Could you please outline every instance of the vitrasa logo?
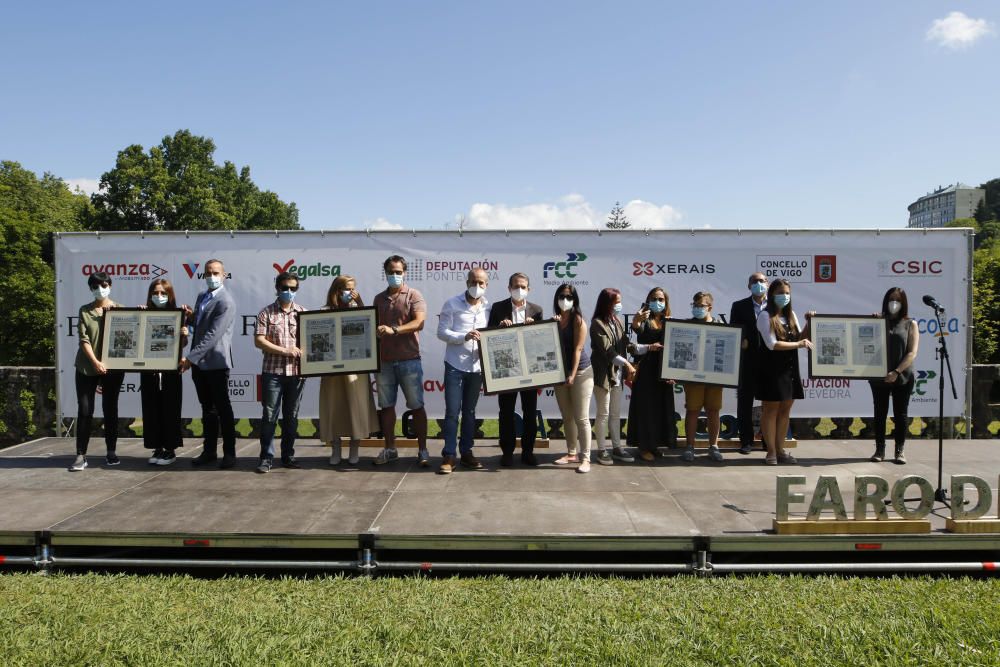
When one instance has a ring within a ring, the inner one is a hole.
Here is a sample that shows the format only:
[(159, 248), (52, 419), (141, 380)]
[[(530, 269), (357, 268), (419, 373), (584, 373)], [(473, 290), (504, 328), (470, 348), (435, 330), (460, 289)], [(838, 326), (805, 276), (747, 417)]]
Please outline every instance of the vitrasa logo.
[(87, 277), (94, 273), (103, 272), (119, 280), (146, 280), (161, 277), (169, 272), (156, 264), (142, 263), (109, 263), (107, 264), (85, 264), (82, 268), (82, 274)]
[[(200, 263), (183, 263), (182, 266), (190, 279), (194, 279), (203, 280), (205, 276), (204, 269), (199, 272)], [(232, 278), (232, 273), (227, 271), (225, 277), (227, 280)]]
[(274, 263), (272, 265), (275, 270), (279, 274), (286, 271), (297, 277), (300, 281), (304, 281), (311, 277), (338, 277), (341, 273), (341, 265), (324, 264), (320, 262), (310, 264), (296, 264), (295, 258), (287, 260), (284, 264)]
[(650, 276), (658, 274), (715, 274), (716, 267), (714, 263), (705, 264), (669, 263), (662, 264), (651, 262), (634, 261), (632, 275), (635, 276)]

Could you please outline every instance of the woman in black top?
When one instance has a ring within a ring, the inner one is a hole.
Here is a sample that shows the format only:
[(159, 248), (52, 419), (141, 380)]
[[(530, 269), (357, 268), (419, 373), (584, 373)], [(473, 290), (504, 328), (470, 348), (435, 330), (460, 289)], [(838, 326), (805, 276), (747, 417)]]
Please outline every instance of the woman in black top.
[[(148, 464), (165, 466), (173, 463), (176, 459), (175, 450), (183, 445), (181, 425), (182, 391), (181, 374), (175, 370), (168, 372), (142, 373), (140, 379), (144, 447), (153, 451)], [(171, 283), (166, 278), (157, 278), (150, 283), (145, 306), (148, 309), (177, 308), (175, 293)], [(181, 348), (186, 345), (188, 335), (187, 326), (181, 328)]]
[(919, 335), (918, 326), (915, 320), (908, 318), (908, 300), (904, 290), (893, 286), (884, 294), (881, 314), (885, 319), (888, 332), (888, 345), (887, 362), (889, 371), (884, 379), (869, 380), (873, 396), (874, 408), (874, 423), (876, 446), (871, 461), (880, 463), (885, 457), (885, 438), (888, 409), (891, 397), (893, 407), (895, 451), (894, 463), (905, 464), (904, 446), (908, 422), (907, 413), (908, 405), (915, 381), (912, 366), (918, 351)]
[(654, 461), (657, 447), (661, 446), (676, 447), (676, 423), (674, 397), (674, 380), (663, 381), (660, 376), (664, 335), (663, 320), (670, 316), (669, 297), (664, 289), (655, 286), (648, 294), (645, 302), (632, 320), (631, 327), (637, 335), (637, 344), (632, 347), (637, 359), (627, 422), (627, 444), (638, 448), (640, 458), (648, 463)]

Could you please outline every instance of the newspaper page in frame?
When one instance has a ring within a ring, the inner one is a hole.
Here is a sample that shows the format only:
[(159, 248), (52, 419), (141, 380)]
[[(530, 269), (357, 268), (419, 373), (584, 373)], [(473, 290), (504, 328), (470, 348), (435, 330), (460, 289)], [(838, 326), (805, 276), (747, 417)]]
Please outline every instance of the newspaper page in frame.
[(484, 379), (485, 393), (490, 395), (502, 392), (557, 385), (565, 382), (566, 378), (558, 334), (558, 324), (554, 321), (481, 330), (479, 350)]
[(885, 320), (880, 317), (848, 315), (814, 315), (811, 320), (812, 335), (814, 347), (809, 356), (809, 377), (826, 378), (875, 378), (884, 377), (886, 373), (886, 335)]
[(847, 325), (844, 321), (818, 320), (812, 323), (812, 327), (814, 342), (817, 351), (816, 356), (818, 364), (826, 366), (844, 366), (847, 362)]
[(146, 316), (145, 332), (143, 337), (144, 357), (148, 359), (169, 359), (176, 356), (176, 339), (180, 334), (177, 324), (177, 318), (169, 315), (151, 315)]
[(340, 329), (340, 338), (341, 360), (366, 360), (372, 358), (372, 327), (373, 323), (370, 317), (366, 315), (356, 316), (346, 314), (341, 318)]
[(705, 363), (703, 369), (705, 373), (731, 375), (739, 372), (739, 360), (737, 356), (737, 351), (741, 344), (741, 331), (719, 327), (706, 329), (704, 355)]
[(660, 372), (661, 379), (724, 386), (738, 386), (739, 372), (742, 350), (742, 327), (721, 323), (711, 322), (672, 320), (664, 320), (664, 354)]
[(298, 312), (298, 323), (297, 340), (304, 353), (300, 365), (300, 376), (332, 375), (375, 372), (379, 367), (379, 348), (375, 333), (377, 321), (376, 311), (372, 306), (339, 310), (324, 309)]
[(851, 343), (853, 350), (853, 364), (856, 366), (878, 368), (882, 362), (882, 346), (879, 337), (879, 327), (872, 322), (851, 322)]
[(677, 327), (672, 330), (666, 355), (669, 368), (693, 371), (700, 370), (699, 353), (701, 334), (697, 329)]
[(488, 371), (491, 378), (500, 380), (524, 377), (525, 373), (520, 351), (519, 338), (516, 331), (511, 331), (507, 333), (499, 333), (491, 337), (489, 347), (487, 351), (488, 365)]
[(113, 370), (144, 372), (176, 372), (180, 354), (181, 333), (183, 322), (183, 313), (179, 309), (149, 310), (141, 308), (116, 308), (106, 312), (102, 322), (103, 339), (99, 355), (106, 368)]
[(109, 311), (109, 326), (105, 333), (108, 352), (107, 359), (112, 360), (133, 360), (139, 357), (140, 316), (139, 312), (121, 312)]
[(312, 318), (305, 321), (305, 326), (300, 325), (304, 331), (303, 341), (305, 345), (304, 351), (307, 363), (334, 362), (338, 360), (336, 334), (336, 318), (329, 318)]

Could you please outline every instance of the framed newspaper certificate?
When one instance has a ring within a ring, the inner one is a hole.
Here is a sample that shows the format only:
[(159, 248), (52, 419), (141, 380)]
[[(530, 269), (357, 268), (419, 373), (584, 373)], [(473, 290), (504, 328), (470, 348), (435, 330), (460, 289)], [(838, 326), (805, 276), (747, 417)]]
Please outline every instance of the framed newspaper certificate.
[(664, 323), (664, 346), (661, 369), (661, 379), (734, 387), (738, 385), (742, 347), (742, 326), (728, 324), (666, 319)]
[(566, 375), (559, 338), (558, 322), (553, 320), (538, 323), (514, 325), (502, 328), (480, 329), (479, 354), (486, 396), (511, 391), (552, 386), (565, 383)]
[(297, 345), (302, 351), (300, 362), (300, 376), (309, 376), (377, 372), (380, 368), (379, 342), (376, 335), (377, 323), (377, 312), (374, 306), (339, 310), (324, 310), (302, 311), (298, 314)]
[(811, 319), (811, 336), (814, 346), (809, 355), (809, 376), (813, 378), (884, 378), (887, 373), (887, 327), (884, 319), (879, 316), (839, 315), (813, 315)]
[(121, 307), (105, 310), (102, 319), (102, 340), (101, 349), (96, 351), (101, 362), (110, 370), (142, 372), (177, 372), (181, 354), (182, 331), (184, 312), (180, 309), (146, 309)]

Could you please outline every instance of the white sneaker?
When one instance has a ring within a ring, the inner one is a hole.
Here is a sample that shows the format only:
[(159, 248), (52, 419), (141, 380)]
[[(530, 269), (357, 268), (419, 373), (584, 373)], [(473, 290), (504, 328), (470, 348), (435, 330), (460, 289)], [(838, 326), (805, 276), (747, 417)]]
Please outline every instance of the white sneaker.
[(72, 465), (67, 469), (70, 471), (81, 471), (87, 468), (87, 461), (85, 455), (77, 455)]
[(357, 465), (359, 461), (359, 443), (355, 442), (350, 444), (349, 449), (349, 454), (348, 463), (351, 465)]
[(330, 458), (328, 463), (332, 466), (336, 466), (340, 464), (342, 459), (342, 451), (340, 442), (336, 442), (332, 444)]

